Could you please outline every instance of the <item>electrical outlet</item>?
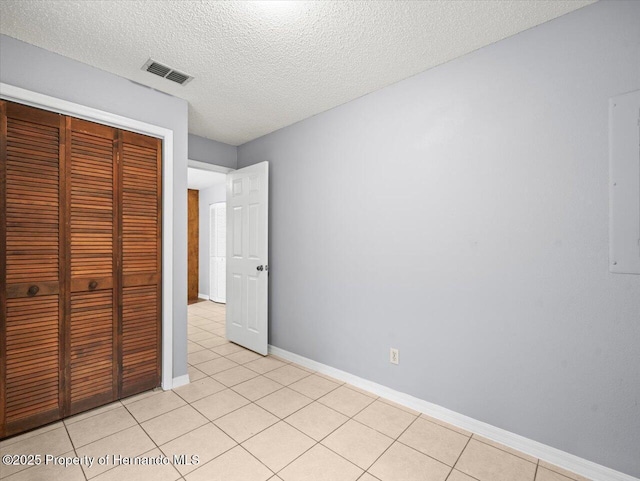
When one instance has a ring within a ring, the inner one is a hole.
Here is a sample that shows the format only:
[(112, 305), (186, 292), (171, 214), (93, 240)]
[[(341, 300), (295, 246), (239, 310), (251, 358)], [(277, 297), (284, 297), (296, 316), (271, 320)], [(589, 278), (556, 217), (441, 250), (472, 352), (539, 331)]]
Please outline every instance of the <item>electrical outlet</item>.
[(390, 362), (393, 364), (399, 364), (399, 350), (394, 348), (391, 348), (390, 351)]

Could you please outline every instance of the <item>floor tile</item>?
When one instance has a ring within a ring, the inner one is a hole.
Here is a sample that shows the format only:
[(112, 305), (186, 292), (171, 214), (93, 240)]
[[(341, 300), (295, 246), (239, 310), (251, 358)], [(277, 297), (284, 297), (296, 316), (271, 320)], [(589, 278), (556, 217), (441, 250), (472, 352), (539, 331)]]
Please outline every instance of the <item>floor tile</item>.
[(226, 356), (228, 358), (239, 364), (244, 364), (248, 362), (258, 360), (264, 357), (252, 351), (246, 350), (235, 352)]
[(193, 353), (188, 354), (188, 363), (196, 366), (200, 364), (220, 357), (218, 354), (208, 349), (204, 349)]
[(18, 442), (23, 441), (31, 437), (39, 435), (52, 430), (64, 427), (63, 421), (58, 421), (37, 429), (29, 431), (25, 433), (13, 436), (6, 439), (0, 441), (0, 449), (14, 443)]
[(193, 463), (181, 464), (174, 465), (179, 472), (184, 475), (192, 471), (198, 467), (208, 462), (237, 445), (237, 443), (213, 424), (208, 423), (188, 433), (160, 446), (161, 449), (166, 456), (171, 457), (185, 455), (187, 459), (191, 460), (193, 456), (198, 456), (198, 461)]
[[(30, 437), (24, 438), (14, 443), (0, 447), (0, 457), (9, 454), (39, 454), (43, 456), (49, 454), (56, 456), (74, 449), (64, 426), (59, 427)], [(15, 465), (7, 465), (1, 464), (3, 477), (28, 469), (32, 469), (32, 467)]]
[(236, 344), (230, 343), (224, 345), (213, 347), (212, 351), (220, 355), (225, 356), (234, 353), (242, 351), (246, 349)]
[(318, 399), (319, 402), (330, 407), (335, 410), (340, 412), (350, 417), (355, 415), (374, 401), (374, 399), (348, 388), (344, 386), (341, 386)]
[(212, 461), (193, 471), (185, 477), (186, 481), (265, 481), (272, 477), (273, 473), (266, 467), (240, 446), (238, 446), (223, 454)]
[[(85, 481), (85, 477), (80, 466), (66, 466), (58, 464), (44, 464), (44, 461), (42, 465), (29, 467), (20, 471), (8, 478), (10, 481)], [(74, 457), (75, 453), (71, 451), (60, 455), (64, 457)], [(3, 466), (1, 479), (5, 479), (5, 467)]]
[(203, 378), (207, 376), (206, 374), (196, 368), (196, 367), (189, 365), (188, 367), (188, 371), (190, 382), (192, 382)]
[[(95, 481), (147, 481), (151, 480), (156, 481), (174, 481), (180, 478), (179, 472), (170, 464), (153, 464), (149, 465), (133, 464), (122, 464), (92, 479)], [(156, 448), (140, 456), (142, 458), (156, 458), (162, 455), (161, 451)]]
[(254, 404), (250, 404), (214, 421), (214, 423), (237, 442), (242, 443), (252, 436), (272, 425), (279, 421), (276, 417), (258, 406)]
[(109, 455), (107, 465), (102, 465), (96, 462), (90, 467), (86, 466), (82, 466), (86, 476), (90, 479), (113, 467), (113, 455), (119, 455), (129, 457), (133, 457), (149, 451), (156, 447), (154, 443), (138, 424), (117, 433), (98, 440), (77, 449), (77, 456), (91, 456), (97, 459), (102, 456)]
[(314, 402), (296, 412), (285, 419), (285, 421), (303, 432), (317, 441), (321, 440), (347, 421), (347, 417), (321, 404)]
[(258, 376), (256, 372), (241, 366), (238, 366), (210, 376), (217, 381), (228, 387), (234, 386), (241, 383)]
[(273, 414), (280, 418), (284, 418), (304, 407), (312, 402), (311, 399), (297, 392), (285, 387), (263, 398), (259, 399), (256, 403)]
[(312, 399), (317, 399), (323, 396), (339, 387), (339, 384), (335, 383), (315, 374), (313, 374), (289, 385), (288, 387)]
[(535, 481), (573, 481), (572, 478), (567, 477), (563, 475), (545, 468), (538, 466), (536, 474)]
[(174, 389), (174, 392), (184, 399), (187, 403), (192, 403), (202, 398), (220, 391), (224, 390), (225, 386), (215, 380), (205, 376), (204, 378), (190, 382), (190, 383)]
[(344, 386), (359, 393), (374, 399), (378, 399), (379, 397), (375, 394), (371, 392), (361, 388), (355, 386), (350, 384), (345, 384)]
[[(574, 481), (592, 481), (584, 477), (576, 474), (567, 470), (554, 465), (543, 460), (539, 460), (539, 466), (548, 470), (552, 471), (556, 473), (564, 476)], [(540, 469), (537, 471), (540, 472)]]
[(120, 401), (116, 401), (84, 412), (64, 419), (65, 425), (69, 425), (82, 420), (115, 409), (124, 406)]
[(365, 472), (359, 479), (358, 477), (358, 481), (379, 481), (379, 480), (367, 472)]
[(445, 481), (451, 469), (450, 467), (397, 442), (396, 442), (379, 458), (369, 470), (370, 473), (382, 481)]
[(67, 426), (67, 430), (72, 441), (76, 449), (87, 444), (135, 425), (136, 421), (125, 407), (120, 407), (95, 416), (90, 417)]
[(376, 460), (394, 441), (390, 438), (368, 427), (353, 420), (349, 420), (321, 442), (324, 445), (366, 471)]
[(261, 374), (274, 370), (281, 367), (285, 366), (286, 364), (276, 359), (271, 356), (262, 357), (253, 361), (247, 362), (244, 366), (257, 372)]
[(468, 437), (426, 420), (419, 417), (397, 440), (450, 466), (454, 466), (456, 462), (469, 440)]
[(263, 375), (281, 384), (285, 385), (289, 385), (310, 375), (307, 371), (303, 370), (291, 365), (286, 365), (281, 367), (274, 370), (268, 372)]
[(194, 341), (197, 342), (215, 337), (215, 335), (207, 331), (203, 330), (202, 331), (197, 333), (191, 334), (189, 334), (188, 338), (190, 341)]
[(188, 354), (191, 354), (205, 349), (205, 347), (201, 345), (194, 342), (193, 343), (191, 339), (187, 342), (187, 350)]
[(536, 464), (538, 463), (538, 459), (534, 457), (494, 441), (474, 433), (473, 438), (477, 441), (479, 441), (494, 447), (502, 450)]
[(354, 481), (358, 479), (363, 472), (361, 469), (329, 450), (323, 446), (318, 444), (305, 453), (277, 474), (285, 481)]
[(233, 390), (237, 392), (246, 398), (252, 401), (255, 401), (278, 390), (283, 388), (283, 386), (276, 382), (263, 376), (259, 376), (234, 386), (233, 385)]
[(206, 348), (210, 349), (219, 346), (227, 344), (228, 342), (225, 338), (218, 336), (214, 336), (214, 337), (204, 340), (198, 342), (198, 344)]
[(210, 420), (214, 420), (219, 418), (248, 404), (250, 402), (242, 396), (229, 389), (225, 389), (225, 390), (199, 400), (191, 404), (195, 408)]
[(220, 357), (220, 358), (205, 362), (197, 365), (196, 367), (201, 371), (210, 376), (232, 368), (238, 366), (238, 364), (224, 357)]
[(292, 461), (314, 445), (315, 441), (289, 425), (283, 422), (279, 422), (256, 435), (243, 443), (243, 447), (246, 449), (270, 469), (275, 472), (279, 471)]
[(416, 417), (413, 415), (376, 399), (372, 404), (356, 415), (354, 419), (395, 439), (411, 424)]
[(154, 395), (160, 394), (166, 391), (159, 387), (154, 389), (150, 390), (134, 395), (121, 399), (121, 403), (125, 406), (141, 400)]
[(126, 407), (140, 424), (141, 423), (157, 416), (186, 405), (186, 402), (179, 396), (172, 391), (164, 391), (155, 395), (127, 404)]
[(453, 425), (445, 422), (439, 419), (429, 416), (425, 414), (420, 415), (421, 418), (444, 427), (451, 430), (463, 435), (467, 437), (471, 437), (472, 433), (468, 431)]
[(214, 328), (209, 330), (214, 334), (218, 336), (223, 337), (226, 335), (226, 328), (224, 327), (220, 327), (218, 328)]
[(447, 481), (478, 481), (473, 478), (461, 472), (454, 469), (450, 474), (448, 478), (447, 477)]
[(481, 481), (533, 481), (534, 479), (536, 468), (535, 464), (489, 445), (478, 441), (472, 438), (463, 452), (460, 458), (456, 464), (456, 469)]
[[(314, 372), (315, 375), (325, 379), (336, 384), (341, 386), (346, 384), (345, 382), (328, 375), (320, 372)], [(305, 369), (304, 367), (301, 368)]]
[(156, 444), (161, 445), (186, 433), (210, 421), (188, 404), (187, 405), (152, 419), (141, 424), (142, 427), (153, 440)]
[(401, 404), (399, 404), (388, 399), (381, 397), (377, 399), (384, 403), (411, 414), (415, 416), (419, 416), (421, 413), (415, 410)]

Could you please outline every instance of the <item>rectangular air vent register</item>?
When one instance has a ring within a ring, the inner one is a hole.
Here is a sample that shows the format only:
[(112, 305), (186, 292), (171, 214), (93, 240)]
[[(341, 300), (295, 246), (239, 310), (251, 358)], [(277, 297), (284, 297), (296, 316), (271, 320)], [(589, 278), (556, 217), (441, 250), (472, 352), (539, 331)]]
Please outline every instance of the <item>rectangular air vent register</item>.
[(191, 81), (194, 77), (176, 70), (170, 67), (160, 63), (150, 58), (141, 68), (146, 71), (182, 85), (184, 85)]

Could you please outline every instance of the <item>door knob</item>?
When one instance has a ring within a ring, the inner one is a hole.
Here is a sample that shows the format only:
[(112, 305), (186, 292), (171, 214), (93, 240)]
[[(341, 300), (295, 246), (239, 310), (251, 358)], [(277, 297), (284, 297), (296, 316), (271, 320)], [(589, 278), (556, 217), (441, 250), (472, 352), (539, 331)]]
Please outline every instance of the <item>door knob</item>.
[(258, 267), (257, 265), (257, 269), (258, 271), (262, 271), (264, 270), (264, 266), (263, 265), (259, 265)]
[(38, 293), (39, 289), (40, 288), (36, 285), (32, 285), (34, 286), (30, 286), (27, 292), (28, 296), (34, 296)]
[(89, 286), (88, 284), (89, 289), (94, 290), (98, 285), (97, 281), (93, 280), (90, 283), (89, 281)]

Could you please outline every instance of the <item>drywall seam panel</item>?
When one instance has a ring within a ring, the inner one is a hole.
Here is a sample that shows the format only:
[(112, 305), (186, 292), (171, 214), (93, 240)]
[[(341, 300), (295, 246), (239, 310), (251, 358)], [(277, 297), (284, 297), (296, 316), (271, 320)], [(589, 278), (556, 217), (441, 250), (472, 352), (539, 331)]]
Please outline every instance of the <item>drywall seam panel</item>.
[(615, 97), (610, 100), (610, 180), (609, 185), (610, 195), (610, 271), (617, 273), (640, 274), (640, 90)]
[[(270, 162), (270, 344), (625, 473), (640, 477), (640, 321), (640, 277), (615, 275), (608, 269), (608, 98), (640, 88), (640, 2), (599, 2), (239, 147), (239, 168), (266, 160)], [(400, 365), (389, 364), (389, 347), (400, 349)]]

